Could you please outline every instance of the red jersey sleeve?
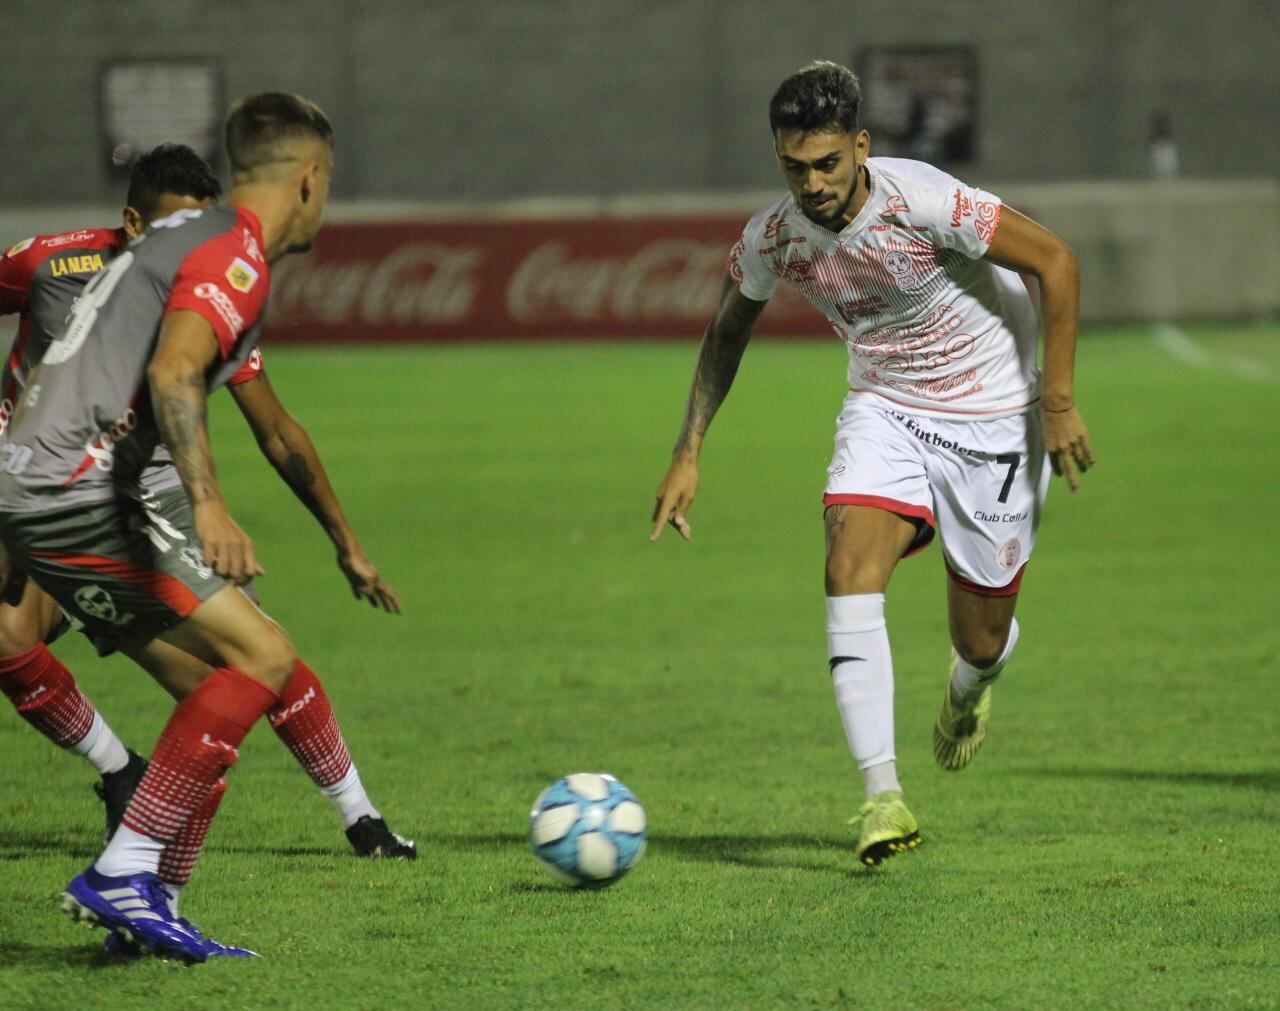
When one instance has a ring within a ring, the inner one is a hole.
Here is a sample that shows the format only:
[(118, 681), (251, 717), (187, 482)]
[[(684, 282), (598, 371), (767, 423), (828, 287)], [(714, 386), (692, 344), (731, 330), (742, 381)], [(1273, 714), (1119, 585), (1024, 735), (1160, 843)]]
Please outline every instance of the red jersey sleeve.
[(8, 249), (0, 259), (0, 316), (20, 312), (26, 305), (29, 299), (29, 290), (35, 267), (39, 261), (30, 255), (29, 251), (36, 242), (36, 238), (30, 238), (16, 244)]
[(255, 347), (244, 365), (234, 373), (227, 383), (228, 386), (236, 386), (252, 380), (263, 374), (264, 370), (262, 353), (260, 347)]
[(192, 310), (203, 316), (212, 325), (223, 359), (230, 355), (240, 335), (252, 325), (264, 308), (269, 286), (267, 267), (260, 257), (253, 256), (246, 242), (241, 228), (237, 227), (202, 243), (190, 252), (179, 267), (165, 310), (166, 314), (180, 310)]

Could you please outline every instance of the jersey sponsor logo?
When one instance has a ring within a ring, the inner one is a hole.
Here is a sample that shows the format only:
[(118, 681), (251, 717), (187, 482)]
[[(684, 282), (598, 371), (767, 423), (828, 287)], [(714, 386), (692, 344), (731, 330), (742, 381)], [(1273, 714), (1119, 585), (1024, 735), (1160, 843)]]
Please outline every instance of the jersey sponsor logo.
[[(85, 445), (86, 456), (93, 461), (93, 466), (108, 473), (112, 470), (114, 459), (114, 447), (138, 427), (138, 416), (134, 408), (128, 407), (110, 427), (100, 432)], [(75, 477), (80, 476), (78, 471)]]
[(954, 205), (950, 220), (951, 227), (960, 228), (964, 218), (972, 216), (974, 208), (971, 199), (967, 196), (962, 188), (957, 187), (953, 195), (953, 201)]
[(257, 282), (259, 275), (257, 270), (251, 266), (242, 258), (236, 257), (225, 273), (226, 278), (233, 288), (243, 293), (249, 292)]
[(263, 357), (260, 348), (254, 347), (249, 356), (244, 367), (248, 371), (259, 373), (263, 370)]
[(128, 624), (136, 616), (132, 613), (122, 614), (110, 593), (96, 584), (91, 584), (76, 591), (73, 598), (78, 608), (88, 617), (117, 626)]
[(87, 241), (93, 238), (93, 234), (89, 231), (80, 231), (52, 237), (42, 240), (42, 244), (48, 247), (54, 248)]
[(250, 230), (246, 228), (243, 231), (243, 244), (250, 258), (261, 263), (266, 263), (259, 245), (256, 239)]
[(888, 311), (890, 307), (887, 301), (879, 295), (870, 295), (855, 300), (843, 302), (837, 305), (837, 311), (843, 321), (850, 324), (855, 324), (861, 318), (880, 315)]
[(786, 223), (786, 217), (784, 213), (776, 213), (771, 215), (766, 219), (763, 231), (762, 236), (766, 240), (775, 238)]
[(762, 256), (768, 256), (791, 245), (803, 244), (808, 241), (806, 237), (802, 236), (792, 236), (780, 240), (773, 245), (761, 248), (757, 248), (757, 253)]
[(909, 213), (909, 207), (903, 197), (898, 194), (892, 194), (887, 198), (885, 210), (881, 211), (881, 217), (887, 219), (891, 218), (899, 214), (904, 214)]
[(245, 328), (245, 321), (238, 311), (233, 301), (215, 283), (205, 282), (195, 286), (194, 292), (198, 297), (210, 301), (218, 315), (224, 320), (234, 333), (238, 334)]
[(984, 242), (988, 244), (993, 240), (998, 226), (1002, 208), (1001, 204), (990, 201), (980, 201), (976, 204), (978, 217), (975, 227), (978, 237)]
[(60, 277), (72, 274), (92, 273), (103, 270), (105, 266), (102, 254), (87, 254), (79, 256), (68, 256), (50, 260), (53, 276)]
[(16, 256), (32, 246), (35, 241), (35, 236), (21, 241), (10, 247), (4, 255), (8, 257)]
[(815, 274), (813, 262), (803, 257), (797, 257), (784, 261), (775, 261), (769, 265), (769, 269), (778, 277), (795, 286), (802, 286), (811, 282), (815, 279)]
[(730, 252), (728, 263), (728, 271), (735, 284), (740, 287), (744, 279), (743, 270), (741, 264), (741, 257), (745, 250), (745, 244), (743, 239), (739, 239)]
[(1017, 512), (996, 513), (979, 510), (975, 510), (972, 515), (975, 520), (985, 523), (1016, 523), (1026, 521), (1030, 511), (1024, 510)]

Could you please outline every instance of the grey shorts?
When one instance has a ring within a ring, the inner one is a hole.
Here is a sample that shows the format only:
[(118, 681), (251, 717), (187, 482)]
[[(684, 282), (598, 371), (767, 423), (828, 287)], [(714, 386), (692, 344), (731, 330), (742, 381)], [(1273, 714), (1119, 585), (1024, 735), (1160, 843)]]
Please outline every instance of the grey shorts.
[(103, 654), (123, 642), (148, 639), (177, 625), (216, 592), (229, 584), (204, 563), (186, 493), (180, 488), (136, 499), (124, 498), (41, 513), (0, 514), (0, 536), (14, 563), (60, 604), (72, 626), (85, 633)]

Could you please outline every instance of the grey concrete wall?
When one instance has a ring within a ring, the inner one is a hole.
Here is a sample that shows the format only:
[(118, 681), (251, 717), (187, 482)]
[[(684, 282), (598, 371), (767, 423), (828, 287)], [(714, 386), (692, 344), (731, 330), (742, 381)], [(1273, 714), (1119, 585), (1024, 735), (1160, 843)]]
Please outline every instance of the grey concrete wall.
[(230, 97), (272, 87), (303, 92), (329, 110), (339, 133), (337, 195), (370, 199), (503, 200), (522, 196), (729, 191), (772, 186), (775, 174), (764, 117), (768, 96), (780, 78), (815, 57), (851, 62), (859, 48), (880, 44), (970, 44), (979, 52), (979, 160), (962, 173), (973, 181), (1137, 177), (1145, 173), (1148, 120), (1154, 108), (1170, 109), (1187, 174), (1196, 177), (1274, 177), (1280, 174), (1280, 58), (1280, 4), (1273, 0), (931, 0), (816, 0), (785, 5), (773, 0), (489, 0), (277, 0), (273, 2), (170, 0), (0, 0), (3, 31), (0, 205), (115, 199), (100, 165), (96, 91), (100, 66), (111, 58), (186, 55), (219, 57)]

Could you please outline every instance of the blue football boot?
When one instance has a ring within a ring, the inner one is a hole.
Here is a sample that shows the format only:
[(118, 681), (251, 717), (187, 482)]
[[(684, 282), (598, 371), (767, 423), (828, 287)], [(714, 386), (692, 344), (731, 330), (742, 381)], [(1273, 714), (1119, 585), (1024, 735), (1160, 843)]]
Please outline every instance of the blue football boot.
[(206, 939), (192, 925), (175, 917), (168, 906), (168, 894), (159, 878), (151, 872), (115, 877), (100, 874), (91, 867), (70, 883), (63, 895), (62, 908), (72, 919), (103, 927), (138, 947), (141, 952), (161, 958), (174, 958), (190, 963), (204, 962), (209, 956)]

